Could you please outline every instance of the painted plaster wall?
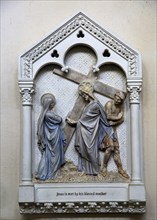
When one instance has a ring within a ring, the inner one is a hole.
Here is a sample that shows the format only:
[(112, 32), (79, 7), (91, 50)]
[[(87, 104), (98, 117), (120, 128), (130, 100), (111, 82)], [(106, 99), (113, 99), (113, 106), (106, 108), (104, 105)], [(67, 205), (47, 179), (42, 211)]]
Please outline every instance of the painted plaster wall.
[[(53, 217), (54, 219), (91, 219), (120, 219), (129, 220), (133, 219), (146, 220), (153, 220), (157, 219), (156, 210), (156, 118), (156, 28), (156, 1), (72, 1), (6, 1), (1, 1), (1, 187), (1, 208), (0, 212), (1, 220), (51, 219)], [(23, 217), (19, 215), (18, 200), (18, 192), (20, 161), (20, 134), (21, 130), (20, 119), (20, 112), (21, 106), (20, 99), (20, 95), (18, 91), (18, 57), (25, 49), (29, 48), (35, 43), (39, 41), (45, 36), (50, 33), (79, 11), (81, 11), (104, 27), (110, 30), (133, 47), (141, 52), (142, 56), (143, 68), (143, 125), (144, 164), (145, 180), (147, 196), (147, 212), (144, 216), (108, 215), (97, 215), (91, 216), (83, 215), (79, 215), (78, 218), (74, 215), (64, 216), (31, 216)]]

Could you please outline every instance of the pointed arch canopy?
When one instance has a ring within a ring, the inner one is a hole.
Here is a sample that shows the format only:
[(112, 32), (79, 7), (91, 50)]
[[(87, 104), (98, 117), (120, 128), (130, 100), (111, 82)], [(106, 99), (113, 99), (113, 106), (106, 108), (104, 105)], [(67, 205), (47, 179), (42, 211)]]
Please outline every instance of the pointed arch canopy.
[[(20, 56), (19, 75), (19, 82), (26, 81), (33, 81), (35, 74), (41, 67), (41, 65), (52, 62), (56, 63), (60, 63), (65, 70), (64, 59), (65, 55), (70, 48), (77, 44), (85, 44), (90, 46), (97, 54), (97, 58), (98, 58), (96, 66), (94, 68), (96, 72), (98, 67), (109, 60), (113, 61), (117, 60), (126, 73), (127, 79), (134, 78), (141, 79), (142, 75), (141, 68), (141, 57), (139, 52), (132, 48), (127, 44), (120, 40), (113, 34), (107, 30), (101, 27), (81, 12), (80, 12), (55, 31)], [(110, 53), (110, 57), (104, 57), (103, 52), (107, 49)], [(54, 51), (57, 51), (59, 57), (53, 56)]]

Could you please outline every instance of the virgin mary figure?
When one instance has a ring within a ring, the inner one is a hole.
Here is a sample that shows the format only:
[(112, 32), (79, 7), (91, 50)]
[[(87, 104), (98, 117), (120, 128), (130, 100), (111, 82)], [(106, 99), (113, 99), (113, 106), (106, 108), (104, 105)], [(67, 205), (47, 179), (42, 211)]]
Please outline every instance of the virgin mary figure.
[(42, 96), (41, 99), (42, 110), (40, 116), (38, 120), (37, 135), (39, 148), (41, 152), (41, 159), (38, 168), (36, 176), (36, 178), (41, 180), (52, 179), (56, 178), (60, 173), (60, 169), (63, 165), (65, 163), (64, 152), (65, 140), (64, 135), (61, 124), (62, 124), (62, 118), (53, 111), (53, 109), (56, 103), (56, 99), (55, 99), (54, 95), (47, 93)]

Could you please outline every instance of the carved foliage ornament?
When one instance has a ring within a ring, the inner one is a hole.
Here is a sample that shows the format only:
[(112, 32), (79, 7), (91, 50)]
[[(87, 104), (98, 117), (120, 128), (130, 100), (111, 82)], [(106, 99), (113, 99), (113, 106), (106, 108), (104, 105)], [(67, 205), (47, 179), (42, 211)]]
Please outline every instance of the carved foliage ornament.
[(20, 213), (23, 214), (30, 214), (39, 213), (37, 214), (46, 213), (129, 213), (133, 214), (138, 213), (145, 213), (145, 202), (76, 202), (67, 202), (65, 203), (38, 203), (34, 204), (28, 203), (20, 204)]
[(128, 86), (127, 89), (130, 94), (130, 103), (140, 103), (140, 93), (142, 89), (142, 88), (141, 84), (140, 86)]
[(32, 105), (32, 94), (34, 93), (34, 89), (32, 88), (24, 88), (20, 89), (20, 92), (22, 96), (22, 105)]
[(83, 14), (79, 13), (63, 26), (54, 32), (31, 50), (22, 56), (22, 60), (24, 68), (24, 72), (23, 73), (22, 78), (26, 79), (27, 78), (32, 78), (32, 66), (33, 62), (34, 62), (42, 56), (51, 50), (59, 43), (69, 36), (71, 34), (77, 29), (81, 27), (107, 46), (117, 53), (121, 56), (128, 61), (129, 71), (129, 75), (137, 75), (137, 56), (136, 52), (131, 49), (124, 44), (116, 38), (115, 38), (110, 34), (87, 17)]

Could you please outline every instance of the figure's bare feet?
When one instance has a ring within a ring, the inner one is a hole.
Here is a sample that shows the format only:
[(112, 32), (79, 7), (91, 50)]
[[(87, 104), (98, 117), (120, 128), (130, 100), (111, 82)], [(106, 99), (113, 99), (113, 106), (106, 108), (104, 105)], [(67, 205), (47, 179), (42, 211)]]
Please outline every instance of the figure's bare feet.
[(105, 167), (103, 167), (102, 172), (102, 176), (104, 176), (104, 178), (107, 174), (107, 168)]
[(99, 181), (102, 181), (103, 180), (103, 176), (100, 174), (98, 174), (97, 177)]
[(62, 179), (62, 175), (58, 175), (58, 177), (56, 178)]
[(118, 168), (118, 173), (124, 177), (125, 178), (129, 179), (129, 175), (121, 168), (119, 170)]
[(82, 173), (81, 171), (80, 177), (82, 177), (86, 175), (84, 171)]
[(38, 175), (37, 174), (33, 177), (37, 180), (39, 180), (40, 179)]

